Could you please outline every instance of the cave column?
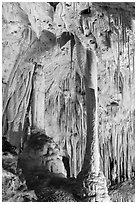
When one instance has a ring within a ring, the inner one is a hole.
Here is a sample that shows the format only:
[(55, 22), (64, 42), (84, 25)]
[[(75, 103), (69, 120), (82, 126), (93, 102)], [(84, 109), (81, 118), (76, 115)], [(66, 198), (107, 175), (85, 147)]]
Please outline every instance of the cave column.
[(86, 147), (84, 161), (81, 172), (80, 172), (78, 176), (78, 180), (79, 180), (85, 193), (85, 202), (96, 202), (94, 201), (100, 202), (109, 201), (109, 198), (106, 184), (106, 180), (103, 174), (100, 169), (100, 156), (99, 151), (98, 134), (98, 130), (97, 109), (97, 74), (96, 57), (94, 53), (89, 50), (86, 50), (86, 56), (85, 73), (85, 77), (84, 75), (85, 80), (86, 100), (87, 122), (87, 134)]
[(44, 72), (40, 67), (40, 70), (36, 72), (36, 75), (34, 76), (33, 83), (33, 96), (32, 111), (33, 109), (32, 114), (32, 126), (42, 130), (45, 130), (45, 77)]

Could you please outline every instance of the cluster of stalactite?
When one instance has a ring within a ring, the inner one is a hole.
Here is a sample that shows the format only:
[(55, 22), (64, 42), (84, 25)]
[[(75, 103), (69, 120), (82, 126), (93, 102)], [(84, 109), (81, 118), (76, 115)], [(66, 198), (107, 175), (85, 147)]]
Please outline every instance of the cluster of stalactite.
[(85, 91), (83, 82), (78, 73), (75, 75), (75, 79), (76, 87), (72, 87), (72, 80), (74, 83), (74, 74), (71, 78), (70, 73), (69, 73), (67, 77), (61, 82), (60, 87), (61, 91), (56, 93), (56, 96), (50, 96), (45, 105), (46, 109), (47, 110), (49, 115), (52, 115), (53, 120), (55, 120), (60, 132), (64, 139), (64, 147), (66, 154), (66, 155), (69, 159), (70, 165), (70, 176), (72, 176), (76, 177), (79, 172), (81, 169), (84, 157), (85, 148), (86, 142), (86, 113), (84, 104), (85, 98)]
[(100, 152), (103, 171), (107, 179), (111, 181), (111, 185), (117, 182), (121, 182), (131, 178), (134, 177), (135, 169), (135, 154), (134, 156), (135, 150), (135, 143), (134, 139), (135, 131), (134, 112), (130, 112), (130, 116), (122, 121), (121, 121), (119, 125), (117, 122), (110, 123), (108, 118), (103, 117), (100, 119), (100, 123), (99, 130), (100, 128), (99, 140)]
[(99, 147), (100, 151), (102, 168), (105, 175), (107, 179), (111, 181), (111, 184), (124, 181), (133, 177), (135, 172), (135, 120), (134, 99), (135, 89), (134, 58), (134, 47), (133, 42), (134, 42), (132, 33), (125, 27), (121, 28), (122, 24), (122, 20), (117, 18), (116, 24), (118, 27), (118, 35), (117, 48), (111, 60), (104, 60), (104, 68), (99, 69), (98, 76), (98, 96), (99, 100), (98, 109), (99, 131)]
[[(112, 48), (116, 51), (111, 55), (109, 60), (100, 61), (98, 64), (98, 116), (99, 144), (102, 167), (105, 175), (111, 183), (125, 180), (130, 177), (130, 176), (134, 170), (134, 117), (130, 117), (134, 111), (129, 109), (134, 106), (130, 99), (134, 94), (134, 50), (132, 54), (130, 46), (132, 39), (125, 37), (129, 40), (124, 44), (118, 41), (117, 47), (114, 43)], [(80, 45), (76, 41), (77, 56), (70, 52), (70, 68), (64, 78), (59, 81), (58, 88), (53, 92), (52, 84), (50, 81), (50, 86), (45, 88), (45, 74), (42, 67), (38, 69), (37, 75), (34, 78), (34, 90), (33, 92), (35, 96), (34, 105), (35, 107), (32, 112), (35, 121), (34, 125), (46, 131), (47, 126), (43, 125), (50, 115), (52, 124), (50, 129), (60, 129), (57, 131), (61, 135), (60, 139), (63, 138), (64, 142), (64, 147), (67, 157), (68, 155), (70, 166), (70, 176), (76, 177), (80, 171), (83, 163), (86, 141), (86, 121), (85, 98), (85, 89), (82, 75), (84, 60), (82, 60), (82, 53)], [(73, 55), (77, 60), (78, 64), (72, 64), (72, 59)], [(75, 67), (79, 65), (81, 71)], [(131, 107), (126, 105), (130, 102)], [(55, 82), (53, 80), (53, 88)], [(37, 103), (40, 99), (41, 103)], [(130, 100), (127, 102), (127, 97)], [(132, 77), (132, 83), (130, 82)], [(125, 119), (122, 119), (124, 115)], [(53, 75), (51, 78), (54, 79)]]
[[(59, 133), (58, 137), (63, 138), (64, 142), (64, 148), (69, 159), (70, 165), (70, 176), (76, 177), (80, 171), (83, 163), (86, 141), (86, 130), (85, 89), (83, 80), (86, 58), (84, 54), (85, 50), (81, 45), (82, 39), (76, 31), (75, 39), (76, 47), (70, 43), (69, 53), (70, 51), (69, 59), (70, 67), (66, 69), (53, 62), (50, 67), (47, 66), (48, 60), (52, 61), (54, 54), (48, 49), (56, 45), (55, 35), (52, 36), (50, 32), (44, 31), (39, 41), (33, 41), (35, 37), (31, 29), (25, 29), (23, 33), (21, 44), (21, 49), (18, 58), (19, 59), (15, 64), (7, 89), (8, 95), (5, 93), (4, 113), (8, 109), (11, 115), (8, 119), (8, 125), (12, 121), (18, 130), (19, 121), (21, 121), (23, 130), (24, 123), (29, 126), (36, 127), (47, 131), (48, 125), (50, 130), (55, 129), (56, 134)], [(91, 11), (87, 9), (81, 15), (80, 24), (83, 35), (83, 39), (90, 39), (92, 34), (97, 42), (98, 70), (98, 115), (99, 145), (102, 164), (102, 167), (107, 178), (114, 182), (117, 181), (119, 182), (131, 177), (131, 173), (134, 172), (134, 138), (135, 134), (134, 119), (134, 101), (130, 100), (134, 97), (134, 41), (130, 24), (132, 22), (125, 23), (126, 19), (123, 14), (118, 17), (107, 12), (105, 14), (101, 11), (92, 16), (88, 15)], [(48, 58), (49, 51), (49, 59), (43, 63), (39, 64), (38, 56), (44, 55)], [(105, 52), (109, 55), (111, 51), (110, 59), (104, 60), (103, 56), (104, 52), (104, 48), (112, 48)], [(27, 111), (29, 116), (29, 123), (27, 124), (25, 118)], [(62, 74), (62, 78), (58, 80), (56, 75), (58, 73)], [(52, 45), (50, 41), (50, 37), (53, 37)], [(63, 69), (60, 71), (55, 72), (55, 70)], [(77, 10), (77, 4), (74, 4), (76, 9)], [(105, 40), (105, 45), (101, 42)], [(6, 121), (7, 114), (4, 115)], [(48, 136), (56, 137), (52, 134)], [(61, 59), (66, 53), (64, 52)], [(12, 85), (11, 90), (9, 85)], [(77, 62), (75, 65), (75, 59)]]
[[(134, 96), (134, 51), (132, 35), (130, 31), (125, 27), (123, 22), (124, 18), (115, 18), (115, 29), (117, 41), (118, 43), (112, 46), (116, 53), (113, 53), (109, 61), (102, 61), (105, 65), (104, 69), (98, 72), (99, 77), (103, 79), (98, 87), (98, 93), (99, 107), (103, 107), (104, 114), (98, 109), (99, 117), (99, 145), (102, 163), (102, 167), (106, 177), (111, 183), (120, 182), (132, 177), (134, 173), (134, 119), (134, 101), (131, 101), (131, 97)], [(70, 158), (71, 176), (76, 176), (80, 170), (83, 162), (83, 155), (85, 147), (86, 119), (86, 113), (83, 101), (86, 99), (81, 94), (85, 92), (82, 81), (82, 77), (78, 74), (75, 73), (73, 77), (69, 75), (62, 82), (61, 88), (63, 92), (53, 99), (53, 103), (49, 102), (57, 116), (58, 124), (60, 128), (60, 131), (66, 133), (65, 147), (70, 150), (69, 156)], [(70, 86), (72, 80), (76, 88), (72, 90)], [(80, 55), (80, 49), (77, 54)], [(82, 59), (78, 58), (78, 62)]]

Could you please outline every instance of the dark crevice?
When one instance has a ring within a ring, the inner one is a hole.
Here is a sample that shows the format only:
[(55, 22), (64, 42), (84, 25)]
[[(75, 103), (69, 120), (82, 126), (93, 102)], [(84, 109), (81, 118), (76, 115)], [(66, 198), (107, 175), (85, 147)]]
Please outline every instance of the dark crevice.
[(90, 7), (86, 9), (85, 9), (80, 12), (81, 15), (86, 15), (91, 14), (91, 10)]
[(72, 33), (67, 32), (63, 32), (60, 38), (57, 39), (57, 42), (60, 46), (60, 48), (64, 46), (70, 39), (71, 41), (71, 43), (73, 47), (75, 43), (74, 36)]
[(54, 12), (56, 10), (56, 6), (57, 6), (59, 2), (47, 2), (54, 8)]
[(70, 171), (69, 158), (63, 156), (62, 160), (64, 164), (65, 168), (67, 172), (67, 178), (71, 177), (70, 176)]

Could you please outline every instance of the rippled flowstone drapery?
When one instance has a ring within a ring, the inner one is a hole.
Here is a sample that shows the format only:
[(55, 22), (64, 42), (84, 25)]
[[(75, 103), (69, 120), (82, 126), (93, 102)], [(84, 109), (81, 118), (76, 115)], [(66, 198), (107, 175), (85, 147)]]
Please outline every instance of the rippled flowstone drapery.
[[(98, 181), (103, 181), (102, 173), (99, 175), (99, 164), (100, 160), (106, 177), (112, 181), (123, 181), (130, 177), (134, 172), (134, 99), (134, 55), (134, 3), (85, 3), (60, 3), (52, 5), (45, 2), (43, 3), (3, 3), (3, 134), (7, 135), (9, 141), (20, 149), (22, 149), (27, 138), (27, 134), (30, 134), (32, 127), (38, 128), (44, 130), (47, 135), (55, 140), (64, 150), (64, 155), (68, 158), (70, 167), (70, 175), (76, 177), (82, 169), (83, 174), (87, 176), (84, 168), (88, 160), (91, 167), (86, 171), (93, 171), (93, 178), (98, 177)], [(91, 57), (94, 52), (97, 62), (96, 66), (92, 66)], [(86, 81), (85, 74), (90, 78), (88, 86)], [(95, 108), (95, 115), (88, 110)], [(101, 159), (99, 159), (98, 145), (100, 151)], [(93, 86), (97, 78), (98, 85)], [(90, 127), (93, 118), (95, 125), (95, 130), (93, 123)], [(77, 178), (83, 178), (81, 173)], [(92, 70), (87, 69), (91, 65)], [(129, 147), (129, 140), (132, 145)], [(98, 156), (95, 158), (95, 151)], [(90, 98), (93, 103), (89, 103)], [(88, 190), (85, 185), (86, 193)], [(91, 159), (92, 155), (95, 160)], [(119, 127), (119, 123), (123, 125)], [(95, 177), (94, 170), (97, 175)]]

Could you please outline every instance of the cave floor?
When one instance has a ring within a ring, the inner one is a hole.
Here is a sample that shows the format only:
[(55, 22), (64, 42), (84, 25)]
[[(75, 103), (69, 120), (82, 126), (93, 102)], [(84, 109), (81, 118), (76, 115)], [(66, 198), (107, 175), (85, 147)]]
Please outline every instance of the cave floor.
[(122, 183), (112, 186), (109, 190), (109, 195), (113, 203), (114, 202), (135, 202), (135, 180), (130, 180), (132, 181), (126, 181)]
[[(58, 189), (57, 189), (53, 187), (49, 187), (42, 185), (37, 185), (35, 192), (37, 196), (38, 200), (36, 201), (41, 202), (81, 202), (81, 199), (79, 199), (73, 196), (72, 193), (71, 193), (65, 189), (60, 188)], [(126, 181), (122, 183), (118, 184), (115, 185), (109, 188), (109, 195), (112, 202), (134, 202), (135, 200), (135, 181), (133, 180), (129, 180), (131, 181)]]

